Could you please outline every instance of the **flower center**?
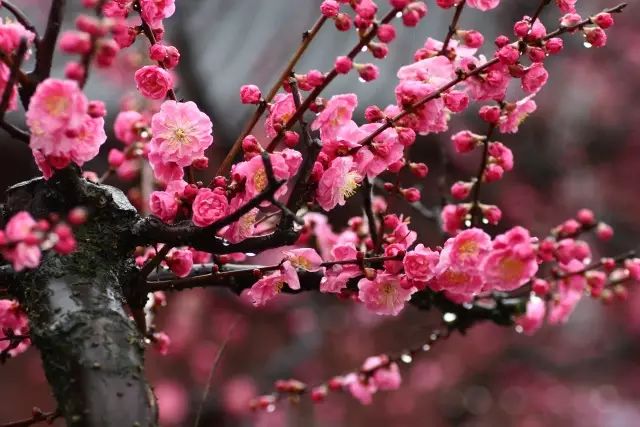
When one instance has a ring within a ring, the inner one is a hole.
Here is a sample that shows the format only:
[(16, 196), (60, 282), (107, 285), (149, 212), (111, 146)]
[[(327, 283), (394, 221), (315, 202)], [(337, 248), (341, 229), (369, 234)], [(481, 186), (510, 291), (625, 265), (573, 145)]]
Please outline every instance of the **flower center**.
[(261, 192), (266, 188), (268, 180), (267, 179), (266, 172), (263, 167), (257, 171), (253, 177), (253, 181), (255, 188), (258, 192)]
[(517, 279), (521, 277), (524, 269), (524, 263), (520, 260), (516, 258), (510, 257), (504, 259), (500, 264), (500, 269), (502, 276), (505, 280), (513, 280)]
[(68, 100), (63, 96), (55, 95), (57, 96), (51, 96), (46, 99), (44, 103), (44, 107), (49, 114), (53, 116), (59, 116), (68, 108), (69, 104)]
[(346, 174), (343, 184), (340, 189), (340, 193), (342, 197), (346, 199), (354, 195), (361, 182), (362, 178), (357, 172), (353, 171)]

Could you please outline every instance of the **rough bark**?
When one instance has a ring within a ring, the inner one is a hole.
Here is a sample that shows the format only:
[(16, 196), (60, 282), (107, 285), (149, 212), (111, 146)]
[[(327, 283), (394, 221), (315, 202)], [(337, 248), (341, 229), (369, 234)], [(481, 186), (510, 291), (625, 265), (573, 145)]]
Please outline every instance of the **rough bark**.
[(73, 207), (80, 205), (86, 206), (90, 212), (89, 221), (75, 231), (79, 249), (69, 256), (60, 256), (51, 251), (45, 255), (39, 268), (19, 275), (9, 291), (17, 297), (29, 316), (32, 341), (40, 351), (46, 376), (68, 425), (73, 426), (157, 426), (157, 410), (154, 396), (143, 375), (143, 339), (124, 309), (123, 288), (134, 282), (136, 273), (126, 235), (138, 217), (135, 210), (120, 191), (112, 187), (95, 185), (78, 178), (74, 171), (67, 170), (48, 181), (37, 179), (16, 185), (8, 191), (7, 215), (26, 209), (39, 219), (53, 213), (63, 214)]

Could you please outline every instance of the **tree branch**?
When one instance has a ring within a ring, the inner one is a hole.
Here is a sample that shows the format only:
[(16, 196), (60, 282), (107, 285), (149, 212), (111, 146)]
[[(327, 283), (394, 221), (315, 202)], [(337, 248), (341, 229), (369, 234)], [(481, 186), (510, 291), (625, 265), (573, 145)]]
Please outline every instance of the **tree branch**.
[(226, 175), (229, 171), (235, 159), (240, 152), (243, 139), (250, 134), (257, 123), (266, 110), (268, 103), (272, 101), (285, 80), (291, 73), (306, 50), (327, 20), (326, 16), (321, 16), (316, 22), (310, 30), (303, 33), (303, 37), (302, 42), (289, 61), (287, 65), (262, 102), (261, 102), (253, 115), (230, 149), (222, 163), (217, 170), (216, 175)]
[(38, 47), (36, 54), (36, 64), (34, 69), (28, 76), (36, 83), (29, 87), (25, 88), (30, 97), (38, 83), (49, 77), (53, 62), (53, 58), (58, 36), (60, 32), (64, 15), (66, 0), (52, 0), (48, 17), (47, 24), (43, 37), (39, 40)]

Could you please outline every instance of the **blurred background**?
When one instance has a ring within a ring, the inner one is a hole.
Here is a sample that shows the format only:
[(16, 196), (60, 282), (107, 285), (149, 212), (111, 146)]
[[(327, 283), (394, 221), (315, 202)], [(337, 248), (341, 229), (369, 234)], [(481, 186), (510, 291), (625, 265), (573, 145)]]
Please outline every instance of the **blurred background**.
[[(626, 427), (640, 424), (640, 291), (631, 289), (630, 300), (607, 307), (585, 298), (566, 326), (544, 328), (533, 338), (490, 324), (475, 327), (465, 336), (455, 335), (403, 370), (403, 385), (399, 391), (375, 394), (373, 405), (365, 408), (347, 394), (331, 394), (327, 402), (315, 406), (305, 399), (298, 405), (281, 404), (274, 413), (251, 413), (246, 402), (257, 394), (270, 392), (275, 379), (295, 377), (311, 385), (358, 367), (367, 356), (397, 351), (424, 342), (440, 321), (438, 315), (408, 308), (397, 318), (383, 318), (368, 313), (353, 303), (322, 295), (282, 296), (265, 310), (255, 310), (228, 293), (196, 290), (170, 295), (157, 323), (173, 340), (168, 356), (147, 351), (147, 373), (160, 401), (162, 426), (192, 426), (215, 354), (229, 336), (203, 408), (202, 426), (370, 426), (505, 426), (534, 427), (543, 426)], [(502, 228), (521, 223), (540, 236), (585, 206), (614, 227), (617, 235), (605, 245), (593, 241), (594, 257), (640, 247), (640, 101), (640, 33), (634, 24), (640, 19), (640, 8), (632, 3), (610, 31), (606, 49), (586, 49), (580, 36), (565, 37), (565, 52), (545, 62), (552, 78), (536, 99), (538, 111), (526, 121), (517, 135), (503, 135), (501, 140), (514, 151), (516, 168), (498, 183), (484, 187), (483, 200), (500, 205), (504, 213)], [(215, 142), (210, 154), (213, 171), (253, 110), (239, 103), (238, 88), (252, 82), (267, 91), (301, 38), (317, 17), (320, 0), (177, 0), (177, 15), (167, 20), (167, 41), (180, 49), (178, 97), (195, 101), (213, 119)], [(354, 73), (338, 79), (325, 95), (356, 91), (361, 102), (356, 121), (361, 121), (365, 106), (393, 103), (397, 67), (412, 61), (413, 53), (429, 36), (442, 41), (454, 11), (437, 9), (433, 1), (427, 1), (431, 14), (413, 30), (398, 25), (399, 34), (386, 61), (376, 61), (382, 76), (371, 84), (360, 83)], [(50, 411), (55, 405), (42, 371), (38, 351), (34, 349), (0, 367), (0, 423), (27, 416), (34, 405)], [(423, 201), (428, 207), (440, 203), (436, 182), (442, 171), (442, 147), (452, 162), (450, 182), (476, 173), (479, 158), (456, 158), (449, 146), (450, 134), (467, 128), (481, 133), (484, 128), (474, 114), (452, 119), (449, 132), (420, 138), (412, 148), (412, 159), (426, 162), (432, 171), (423, 184)], [(118, 68), (93, 71), (87, 89), (90, 98), (105, 99), (109, 107), (108, 132), (124, 96), (136, 96), (132, 73), (139, 66), (146, 44), (143, 40), (122, 54)], [(481, 30), (485, 36), (484, 54), (493, 55), (492, 40), (499, 34), (511, 34), (512, 23), (534, 10), (539, 0), (506, 0), (490, 14), (465, 9), (460, 27)], [(18, 181), (39, 175), (28, 149), (3, 133), (0, 137), (0, 191)], [(298, 68), (301, 73), (313, 68), (324, 70), (355, 44), (355, 33), (340, 33), (327, 25)], [(427, 245), (443, 243), (435, 224), (421, 218), (401, 201), (390, 199), (390, 210), (413, 216), (412, 227)], [(351, 216), (360, 215), (360, 198), (354, 197), (346, 207), (334, 211), (331, 220), (337, 232)], [(44, 23), (48, 0), (15, 0), (40, 26)], [(106, 170), (106, 152), (120, 144), (111, 137), (88, 168), (100, 174)], [(613, 5), (610, 1), (580, 0), (577, 7), (583, 16)], [(556, 27), (560, 13), (552, 4), (541, 17), (549, 30)], [(56, 76), (62, 76), (64, 63), (72, 58), (59, 55)], [(24, 127), (22, 113), (11, 113), (9, 119)], [(69, 0), (71, 10), (79, 11), (79, 1)], [(272, 257), (263, 253), (255, 263)]]

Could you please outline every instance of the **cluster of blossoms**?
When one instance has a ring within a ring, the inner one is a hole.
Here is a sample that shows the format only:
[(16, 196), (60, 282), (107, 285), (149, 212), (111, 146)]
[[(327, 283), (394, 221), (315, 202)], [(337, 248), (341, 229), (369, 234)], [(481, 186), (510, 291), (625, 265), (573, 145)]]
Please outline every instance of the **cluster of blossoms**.
[(285, 256), (277, 271), (259, 279), (248, 292), (254, 304), (258, 306), (263, 305), (281, 291), (285, 283), (293, 290), (301, 288), (295, 268), (308, 271), (323, 270), (323, 278), (319, 288), (322, 293), (351, 293), (348, 284), (351, 279), (357, 280), (357, 298), (370, 310), (381, 315), (398, 315), (414, 293), (427, 289), (445, 294), (451, 300), (459, 303), (472, 301), (475, 296), (493, 291), (512, 291), (529, 282), (538, 270), (537, 246), (527, 230), (521, 227), (516, 227), (493, 239), (481, 229), (473, 228), (464, 231), (446, 241), (443, 248), (434, 250), (419, 244), (414, 247), (416, 233), (409, 230), (408, 223), (395, 215), (387, 215), (383, 220), (387, 231), (384, 236), (383, 257), (369, 259), (360, 251), (358, 234), (350, 230), (336, 237), (329, 250), (328, 261), (324, 262), (315, 250), (308, 248), (296, 249), (285, 252)]
[(589, 245), (578, 237), (587, 231), (594, 230), (599, 239), (607, 240), (612, 237), (613, 232), (610, 226), (605, 223), (596, 221), (594, 213), (587, 209), (582, 209), (575, 217), (566, 221), (554, 229), (551, 236), (541, 241), (538, 246), (538, 258), (543, 262), (555, 264), (547, 278), (535, 278), (530, 285), (531, 296), (525, 314), (516, 320), (524, 333), (531, 334), (541, 327), (546, 316), (550, 324), (565, 323), (584, 294), (607, 304), (615, 298), (626, 299), (628, 293), (627, 284), (640, 282), (640, 260), (632, 254), (625, 255), (616, 259), (612, 258), (602, 258), (598, 263), (590, 264), (592, 255)]
[[(588, 46), (601, 47), (608, 41), (605, 31), (615, 23), (607, 11), (584, 20), (576, 13), (575, 0), (555, 0), (563, 15), (558, 30), (549, 33), (538, 17), (544, 2), (534, 17), (525, 16), (513, 25), (513, 36), (501, 35), (494, 40), (495, 52), (488, 58), (479, 53), (486, 40), (478, 30), (456, 28), (463, 6), (485, 11), (498, 7), (500, 0), (436, 0), (440, 9), (458, 8), (448, 35), (443, 41), (430, 38), (414, 53), (413, 62), (398, 69), (393, 103), (383, 108), (373, 104), (364, 108), (364, 125), (353, 120), (359, 98), (353, 93), (337, 94), (326, 99), (319, 95), (335, 77), (356, 71), (363, 82), (375, 80), (380, 73), (376, 64), (356, 62), (356, 56), (367, 51), (377, 59), (385, 58), (397, 33), (392, 19), (399, 18), (406, 27), (414, 27), (429, 13), (424, 1), (388, 0), (392, 10), (381, 18), (374, 0), (323, 0), (318, 23), (333, 22), (339, 31), (358, 29), (358, 44), (347, 55), (337, 57), (329, 71), (287, 72), (291, 80), (279, 82), (266, 98), (255, 84), (240, 87), (240, 102), (258, 106), (254, 126), (265, 111), (266, 144), (248, 131), (238, 139), (244, 159), (226, 168), (207, 185), (195, 180), (193, 172), (209, 167), (205, 152), (213, 145), (212, 120), (193, 103), (176, 100), (173, 71), (181, 59), (177, 48), (163, 43), (164, 20), (175, 12), (174, 0), (82, 0), (85, 8), (97, 8), (98, 18), (78, 17), (75, 30), (64, 33), (59, 44), (64, 53), (81, 55), (81, 61), (67, 63), (65, 80), (50, 78), (38, 83), (27, 110), (30, 145), (39, 168), (47, 179), (71, 163), (81, 166), (95, 156), (106, 139), (104, 128), (105, 104), (88, 100), (82, 91), (92, 59), (101, 67), (111, 66), (119, 50), (131, 46), (141, 34), (151, 42), (145, 64), (134, 73), (136, 88), (146, 100), (142, 107), (124, 104), (114, 123), (115, 136), (126, 148), (109, 151), (109, 169), (123, 179), (134, 179), (146, 159), (160, 188), (136, 203), (167, 224), (191, 221), (185, 229), (210, 232), (230, 245), (274, 231), (268, 220), (279, 213), (305, 223), (295, 245), (284, 248), (279, 264), (252, 269), (254, 282), (244, 295), (254, 306), (263, 306), (282, 292), (303, 290), (300, 274), (319, 274), (319, 292), (349, 297), (375, 314), (397, 316), (415, 297), (445, 297), (447, 303), (464, 304), (525, 292), (526, 312), (513, 320), (527, 334), (537, 331), (546, 317), (551, 324), (566, 321), (583, 294), (606, 301), (626, 296), (626, 283), (640, 280), (639, 258), (605, 259), (592, 265), (589, 244), (577, 238), (589, 229), (605, 240), (613, 231), (586, 209), (556, 228), (548, 238), (539, 240), (519, 225), (493, 238), (478, 226), (484, 223), (497, 224), (503, 215), (497, 206), (480, 203), (480, 184), (498, 181), (515, 166), (512, 151), (493, 135), (516, 133), (527, 116), (536, 111), (535, 96), (549, 80), (544, 61), (563, 50), (562, 33), (582, 33)], [(451, 236), (440, 247), (420, 244), (406, 217), (386, 213), (386, 201), (373, 198), (365, 217), (352, 217), (346, 230), (335, 234), (324, 215), (312, 211), (318, 209), (328, 212), (347, 203), (360, 187), (385, 178), (381, 187), (413, 204), (421, 200), (420, 190), (402, 183), (406, 171), (421, 179), (429, 173), (428, 165), (409, 161), (409, 151), (419, 136), (447, 132), (452, 116), (470, 109), (475, 102), (479, 118), (490, 128), (484, 135), (461, 129), (451, 136), (453, 150), (460, 155), (482, 149), (482, 165), (476, 177), (455, 182), (449, 190), (456, 203), (446, 204), (441, 212), (443, 230)], [(25, 211), (13, 216), (0, 234), (0, 251), (16, 271), (37, 267), (43, 250), (51, 249), (65, 255), (77, 246), (69, 225), (56, 219), (36, 221)], [(397, 359), (379, 356), (368, 359), (359, 371), (337, 378), (311, 391), (312, 399), (322, 401), (330, 389), (346, 390), (366, 405), (377, 391), (398, 389), (401, 381)], [(155, 246), (137, 248), (135, 262), (142, 272), (156, 266), (168, 269), (179, 279), (192, 275), (194, 265), (215, 262), (211, 276), (216, 277), (224, 263), (246, 261), (242, 252), (213, 256), (194, 247)], [(22, 39), (31, 44), (35, 36), (18, 23), (0, 22), (0, 49), (4, 55), (13, 56)], [(19, 335), (28, 332), (26, 318), (13, 301), (0, 301), (0, 328)], [(311, 211), (290, 212), (287, 197), (296, 176), (306, 195), (292, 204)], [(151, 328), (145, 337), (164, 355), (169, 351), (170, 337)], [(144, 309), (148, 324), (166, 301), (163, 293), (155, 292)], [(316, 151), (307, 135), (312, 131), (318, 133), (322, 144), (303, 172), (303, 153)], [(277, 383), (279, 393), (303, 393), (303, 383), (292, 380)], [(6, 85), (11, 71), (4, 61), (0, 65), (0, 89)], [(84, 216), (76, 211), (67, 218), (70, 224), (82, 223)], [(506, 99), (514, 82), (522, 93), (511, 101)], [(11, 90), (8, 110), (16, 108), (16, 89)], [(12, 355), (24, 350), (27, 340), (9, 349)], [(308, 110), (316, 116), (307, 128), (303, 116)], [(255, 405), (267, 408), (274, 400), (266, 397)], [(0, 352), (12, 345), (11, 339), (0, 341)], [(302, 133), (292, 130), (300, 120)], [(302, 140), (311, 146), (296, 149)], [(548, 267), (549, 277), (540, 274)]]
[[(99, 17), (94, 17), (84, 14), (80, 14), (75, 21), (76, 30), (68, 30), (61, 35), (59, 42), (60, 50), (68, 54), (80, 55), (80, 61), (68, 61), (65, 67), (65, 75), (68, 79), (77, 81), (80, 86), (84, 86), (88, 75), (87, 68), (93, 61), (98, 68), (106, 68), (112, 66), (121, 47), (114, 37), (118, 33), (121, 21), (117, 19), (106, 19)], [(83, 6), (88, 9), (97, 7), (99, 3), (92, 1), (84, 1)]]
[(14, 357), (27, 350), (30, 345), (30, 341), (27, 337), (29, 332), (29, 325), (27, 316), (22, 310), (16, 301), (10, 300), (0, 299), (0, 355), (4, 355), (6, 351), (10, 357)]
[(21, 271), (27, 268), (36, 268), (40, 262), (42, 251), (51, 249), (60, 254), (65, 255), (72, 252), (77, 248), (71, 225), (81, 225), (86, 219), (86, 212), (81, 208), (76, 208), (67, 214), (67, 222), (61, 222), (59, 217), (53, 216), (49, 219), (42, 219), (37, 221), (26, 211), (18, 212), (9, 219), (4, 230), (0, 230), (0, 252), (5, 260), (11, 262), (15, 271)]
[[(26, 41), (27, 47), (31, 46), (35, 38), (35, 34), (28, 30), (21, 24), (8, 19), (4, 20), (0, 17), (0, 54), (10, 57), (17, 52), (22, 40)], [(4, 62), (0, 62), (0, 93), (4, 93), (7, 86), (10, 74), (9, 66)], [(17, 107), (17, 87), (10, 88), (9, 101), (6, 111), (14, 111)], [(25, 52), (25, 57), (20, 60), (27, 60), (31, 53), (30, 49)]]
[(100, 146), (106, 141), (106, 134), (104, 130), (104, 117), (107, 113), (103, 101), (88, 101), (76, 81), (49, 78), (38, 85), (36, 90), (30, 101), (26, 115), (29, 128), (31, 133), (30, 146), (37, 164), (46, 179), (51, 178), (55, 169), (63, 169), (73, 162), (79, 166), (92, 159), (98, 154)]

